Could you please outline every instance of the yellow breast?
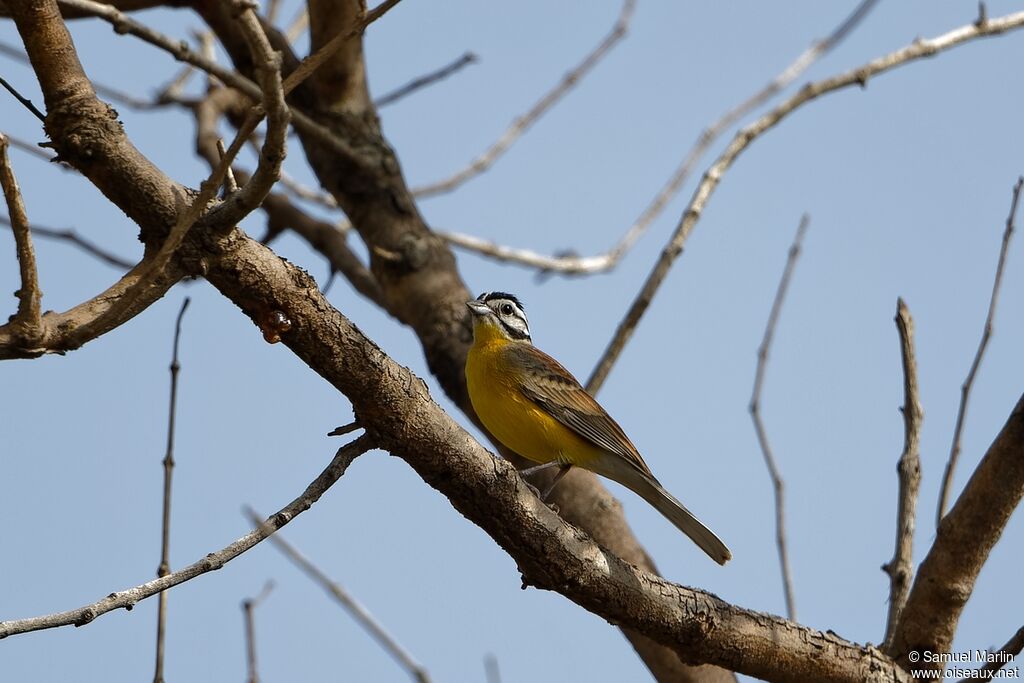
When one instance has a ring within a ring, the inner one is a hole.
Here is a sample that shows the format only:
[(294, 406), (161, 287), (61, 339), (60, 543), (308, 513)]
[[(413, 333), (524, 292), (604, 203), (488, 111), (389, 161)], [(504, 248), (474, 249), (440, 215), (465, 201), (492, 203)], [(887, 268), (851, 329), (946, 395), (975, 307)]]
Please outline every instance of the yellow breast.
[(504, 445), (526, 459), (539, 463), (546, 463), (555, 460), (568, 464), (581, 465), (604, 453), (558, 421), (519, 391), (517, 379), (519, 370), (511, 366), (504, 351), (509, 344), (522, 343), (502, 339), (478, 340), (469, 351), (466, 367), (466, 374), (469, 397), (476, 413), (489, 432)]

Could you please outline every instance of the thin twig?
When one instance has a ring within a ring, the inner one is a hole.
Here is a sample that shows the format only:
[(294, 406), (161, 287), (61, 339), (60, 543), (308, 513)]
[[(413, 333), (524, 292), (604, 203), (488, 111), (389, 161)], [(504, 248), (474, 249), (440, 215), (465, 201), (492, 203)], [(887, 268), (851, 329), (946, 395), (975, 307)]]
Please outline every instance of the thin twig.
[(58, 161), (56, 156), (40, 148), (38, 144), (27, 142), (16, 137), (5, 134), (10, 146), (20, 150), (45, 161), (52, 163), (58, 163), (66, 170), (77, 170), (63, 162)]
[(762, 341), (757, 352), (757, 363), (749, 410), (764, 460), (773, 485), (775, 509), (776, 542), (788, 618), (796, 620), (795, 600), (785, 532), (784, 505), (784, 482), (771, 448), (760, 410), (761, 396), (770, 347), (778, 320), (809, 223), (809, 215), (803, 214), (794, 239), (789, 249), (786, 264), (772, 304)]
[[(271, 541), (285, 556), (340, 604), (365, 631), (378, 642), (391, 657), (418, 683), (430, 683), (430, 678), (426, 670), (373, 616), (368, 609), (346, 591), (341, 585), (334, 581), (280, 535), (272, 535)], [(246, 507), (245, 512), (248, 518), (255, 524), (260, 524), (262, 519), (252, 508)]]
[(116, 609), (131, 609), (141, 600), (214, 570), (218, 569), (264, 540), (314, 504), (344, 473), (355, 458), (374, 447), (370, 437), (364, 434), (340, 449), (329, 464), (300, 495), (252, 531), (222, 549), (206, 555), (194, 563), (168, 575), (134, 587), (112, 593), (95, 602), (73, 610), (30, 618), (0, 622), (0, 640), (13, 635), (69, 625), (84, 626), (100, 616)]
[[(190, 302), (190, 298), (185, 296), (176, 319), (173, 341), (172, 359), (169, 369), (171, 379), (170, 386), (167, 438), (165, 456), (162, 462), (164, 479), (163, 484), (161, 555), (157, 576), (162, 578), (170, 574), (169, 553), (173, 469), (175, 465), (173, 453), (176, 421), (176, 410), (178, 375), (180, 370), (179, 355), (179, 344), (182, 320)], [(164, 683), (163, 669), (165, 646), (167, 591), (161, 591), (158, 600), (158, 615), (154, 683)]]
[(45, 123), (45, 115), (27, 98), (23, 96), (10, 84), (2, 77), (0, 77), (0, 84), (27, 109), (37, 117), (41, 121)]
[(967, 376), (961, 388), (961, 395), (949, 458), (945, 468), (938, 502), (936, 523), (940, 523), (946, 512), (955, 469), (961, 449), (961, 440), (971, 388), (993, 331), (993, 322), (1010, 240), (1014, 231), (1014, 223), (1024, 177), (1020, 177), (1014, 186), (1010, 209), (1002, 239), (988, 310), (981, 339)]
[(37, 342), (42, 333), (41, 312), (41, 291), (39, 285), (37, 268), (29, 221), (19, 186), (7, 154), (8, 142), (7, 137), (0, 132), (0, 183), (6, 202), (10, 219), (9, 224), (14, 234), (17, 257), (20, 273), (20, 286), (16, 294), (19, 304), (12, 321), (19, 330), (19, 335), (28, 343)]
[(1024, 12), (1018, 12), (987, 21), (984, 25), (968, 24), (931, 39), (917, 39), (911, 44), (837, 76), (808, 84), (757, 120), (739, 130), (727, 147), (704, 174), (676, 228), (616, 331), (586, 384), (591, 393), (597, 392), (649, 306), (696, 225), (721, 179), (738, 157), (757, 139), (803, 105), (829, 93), (852, 86), (865, 86), (869, 79), (903, 65), (932, 56), (975, 39), (994, 36), (1024, 27)]
[(268, 581), (257, 596), (243, 600), (241, 606), (243, 610), (248, 674), (247, 683), (259, 683), (255, 638), (255, 629), (254, 610), (269, 594), (274, 586), (273, 581)]
[(411, 190), (414, 196), (427, 197), (450, 192), (472, 178), (487, 170), (534, 124), (580, 82), (627, 33), (637, 0), (625, 0), (611, 30), (591, 52), (575, 67), (563, 76), (557, 85), (545, 94), (524, 114), (516, 118), (496, 142), (478, 156), (465, 168), (442, 180)]
[[(36, 226), (31, 226), (32, 237), (37, 237), (68, 242), (80, 248), (87, 253), (103, 261), (112, 266), (124, 269), (132, 268), (134, 263), (107, 252), (79, 235), (72, 229), (61, 230)], [(10, 220), (0, 215), (0, 223), (11, 226)]]
[(466, 52), (455, 61), (439, 69), (416, 78), (405, 84), (376, 99), (373, 103), (378, 109), (393, 103), (425, 87), (445, 79), (465, 67), (478, 61), (478, 57), (472, 52)]
[(904, 404), (902, 408), (905, 431), (904, 447), (897, 468), (899, 484), (895, 548), (892, 560), (881, 567), (890, 578), (890, 595), (884, 642), (884, 648), (890, 647), (897, 623), (910, 591), (913, 568), (913, 539), (916, 521), (916, 507), (921, 476), (920, 453), (920, 434), (923, 412), (920, 404), (915, 353), (913, 320), (903, 298), (898, 298), (895, 320), (899, 335), (904, 382)]

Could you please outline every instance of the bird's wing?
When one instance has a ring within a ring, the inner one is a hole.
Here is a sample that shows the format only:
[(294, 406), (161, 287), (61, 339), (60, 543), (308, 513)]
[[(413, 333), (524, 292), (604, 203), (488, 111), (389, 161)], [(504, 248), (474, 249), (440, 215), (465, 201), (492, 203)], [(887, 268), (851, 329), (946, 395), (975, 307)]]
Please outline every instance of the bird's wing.
[(522, 371), (519, 377), (519, 388), (524, 395), (561, 423), (595, 445), (621, 457), (639, 470), (653, 479), (653, 475), (635, 447), (621, 428), (580, 384), (571, 373), (555, 360), (532, 345), (522, 344), (510, 344), (507, 349), (513, 365)]

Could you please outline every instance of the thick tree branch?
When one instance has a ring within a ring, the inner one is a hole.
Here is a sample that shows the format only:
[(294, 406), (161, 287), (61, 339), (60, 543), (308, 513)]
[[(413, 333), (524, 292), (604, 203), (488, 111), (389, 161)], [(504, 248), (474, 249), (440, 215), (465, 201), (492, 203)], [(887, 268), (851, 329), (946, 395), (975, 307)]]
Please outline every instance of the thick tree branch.
[[(1024, 493), (1024, 397), (1022, 395), (1005, 425), (984, 456), (952, 508), (939, 524), (935, 541), (919, 568), (905, 606), (898, 619), (891, 644), (886, 651), (903, 666), (909, 666), (908, 656), (911, 651), (940, 653), (949, 651), (961, 612), (973, 590), (976, 578)], [(944, 664), (933, 664), (939, 671)]]
[(38, 617), (0, 622), (0, 639), (13, 635), (69, 625), (82, 626), (91, 622), (97, 617), (116, 609), (131, 609), (140, 601), (206, 573), (218, 569), (267, 538), (269, 534), (279, 529), (313, 505), (344, 473), (355, 457), (374, 447), (371, 437), (364, 435), (340, 449), (322, 473), (294, 500), (266, 520), (264, 524), (220, 550), (209, 554), (187, 567), (162, 577), (134, 587), (112, 593), (103, 599), (77, 609)]
[(208, 280), (256, 321), (268, 310), (283, 310), (295, 323), (281, 340), (306, 363), (351, 399), (359, 423), (384, 447), (410, 464), (426, 482), (441, 492), (464, 515), (482, 528), (515, 559), (527, 584), (560, 593), (611, 622), (624, 625), (675, 650), (686, 662), (714, 664), (771, 680), (907, 681), (907, 674), (873, 648), (864, 648), (776, 617), (742, 610), (704, 592), (675, 585), (628, 564), (567, 524), (533, 494), (511, 464), (493, 458), (431, 400), (424, 383), (392, 361), (324, 300), (311, 278), (252, 240), (237, 235), (211, 263)]
[(895, 548), (893, 559), (881, 567), (890, 576), (890, 595), (884, 640), (886, 648), (891, 645), (896, 625), (909, 593), (913, 571), (913, 540), (916, 518), (916, 507), (921, 476), (920, 454), (920, 433), (923, 414), (919, 399), (913, 320), (904, 301), (901, 297), (898, 301), (895, 321), (899, 335), (904, 383), (904, 404), (902, 409), (905, 431), (904, 447), (897, 468), (899, 484)]
[(961, 438), (971, 389), (993, 331), (993, 322), (1010, 240), (1014, 231), (1014, 223), (1024, 178), (1020, 177), (1014, 187), (1009, 214), (1006, 221), (987, 313), (980, 342), (966, 378), (961, 388), (961, 398), (958, 409), (950, 454), (944, 472), (938, 501), (936, 523), (940, 522), (946, 510), (955, 470), (961, 449)]
[(739, 156), (750, 144), (799, 108), (823, 95), (856, 85), (865, 88), (869, 79), (903, 65), (926, 58), (976, 39), (995, 36), (1024, 27), (1024, 11), (975, 22), (930, 39), (917, 39), (912, 44), (871, 61), (860, 67), (831, 78), (807, 84), (792, 96), (752, 123), (738, 131), (726, 149), (705, 172), (674, 232), (617, 329), (587, 383), (588, 389), (594, 392), (601, 386), (653, 300), (674, 262), (682, 252), (688, 238), (723, 176)]

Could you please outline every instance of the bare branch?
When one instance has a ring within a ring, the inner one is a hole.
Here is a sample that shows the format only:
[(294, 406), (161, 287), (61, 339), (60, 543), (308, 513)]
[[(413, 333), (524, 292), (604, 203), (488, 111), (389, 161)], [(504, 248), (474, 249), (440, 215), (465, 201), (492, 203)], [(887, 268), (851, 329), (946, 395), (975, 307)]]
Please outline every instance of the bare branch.
[(1014, 187), (1009, 214), (1006, 221), (990, 299), (981, 339), (967, 376), (961, 388), (961, 395), (949, 458), (945, 468), (938, 502), (936, 524), (940, 522), (946, 511), (955, 469), (961, 449), (961, 440), (971, 388), (993, 331), (993, 322), (1010, 240), (1014, 231), (1014, 223), (1024, 177), (1020, 177)]
[[(61, 230), (36, 226), (31, 226), (31, 232), (33, 236), (42, 238), (68, 242), (80, 248), (87, 253), (112, 266), (124, 269), (132, 268), (133, 263), (110, 253), (102, 249), (70, 229)], [(0, 215), (0, 223), (11, 226), (10, 220)]]
[(17, 310), (10, 324), (15, 335), (24, 343), (31, 346), (38, 343), (42, 335), (41, 308), (41, 293), (38, 280), (38, 274), (28, 217), (19, 186), (7, 154), (8, 142), (7, 137), (0, 132), (0, 184), (7, 204), (11, 228), (14, 234), (21, 283), (16, 295), (19, 301)]
[[(208, 220), (211, 225), (231, 228), (246, 215), (258, 207), (276, 180), (283, 158), (288, 119), (280, 77), (279, 56), (273, 52), (253, 10), (249, 7), (239, 14), (238, 21), (249, 44), (264, 95), (263, 108), (267, 117), (267, 134), (257, 170), (246, 186), (225, 199), (221, 204), (209, 210)], [(174, 226), (156, 254), (142, 263), (146, 266), (139, 279), (113, 306), (115, 313), (133, 305), (133, 297), (144, 292), (166, 267), (181, 245), (189, 231), (207, 211), (218, 190), (225, 181), (233, 161), (259, 122), (262, 114), (254, 109), (240, 128), (234, 140), (211, 174), (200, 186), (200, 191), (186, 210), (180, 213)]]
[[(918, 569), (906, 603), (898, 618), (892, 641), (886, 650), (901, 666), (910, 667), (910, 652), (949, 652), (962, 609), (971, 595), (978, 575), (1011, 516), (1024, 495), (1024, 397), (1022, 395), (1006, 423), (989, 448), (950, 511), (939, 524), (934, 543)], [(936, 675), (945, 663), (922, 663), (913, 666), (932, 669)]]
[(627, 563), (574, 528), (535, 497), (512, 465), (489, 454), (431, 399), (426, 385), (392, 360), (321, 297), (310, 277), (255, 241), (238, 234), (211, 260), (208, 281), (257, 321), (267, 300), (287, 311), (295, 324), (281, 337), (284, 344), (352, 401), (355, 416), (385, 449), (401, 457), (430, 485), (438, 489), (460, 513), (481, 527), (515, 559), (525, 585), (557, 591), (588, 610), (667, 647), (689, 664), (709, 663), (777, 681), (908, 681), (909, 675), (873, 648), (854, 645), (831, 633), (821, 633), (790, 621), (730, 605), (710, 594), (666, 581)]
[(4, 78), (0, 77), (0, 86), (4, 87), (7, 91), (35, 116), (41, 121), (45, 122), (45, 115), (27, 98), (23, 96), (11, 85)]
[(753, 142), (801, 106), (823, 95), (854, 85), (864, 87), (869, 79), (903, 65), (926, 58), (973, 40), (997, 35), (1024, 27), (1024, 11), (989, 20), (982, 25), (972, 23), (931, 39), (918, 39), (909, 45), (837, 76), (807, 84), (796, 93), (752, 123), (738, 131), (728, 146), (704, 174), (673, 234), (624, 317), (587, 383), (588, 390), (595, 394), (600, 387), (646, 311), (671, 267), (682, 252), (687, 240), (723, 176), (742, 152)]
[(248, 683), (259, 683), (255, 638), (255, 627), (254, 610), (269, 594), (273, 588), (273, 581), (268, 581), (256, 597), (243, 600), (241, 605), (244, 617), (248, 675), (247, 679)]
[[(256, 170), (244, 187), (233, 193), (211, 212), (211, 219), (225, 225), (233, 225), (258, 207), (279, 178), (281, 165), (284, 159), (289, 118), (281, 76), (281, 57), (272, 48), (255, 12), (251, 8), (239, 14), (238, 21), (252, 54), (254, 65), (263, 95), (262, 107), (267, 119), (267, 129)], [(256, 128), (261, 117), (259, 111), (253, 111), (239, 129), (231, 150), (221, 155), (220, 164), (226, 177), (231, 171), (231, 163), (242, 146)]]
[(916, 507), (921, 476), (920, 453), (920, 434), (923, 412), (920, 404), (914, 343), (914, 331), (913, 320), (903, 298), (898, 298), (895, 320), (899, 335), (904, 382), (904, 404), (902, 408), (905, 431), (904, 447), (897, 468), (899, 484), (895, 548), (891, 561), (882, 566), (882, 570), (890, 576), (890, 595), (884, 642), (886, 647), (890, 646), (899, 617), (907, 600), (913, 574), (913, 541), (916, 519)]
[[(38, 144), (33, 144), (5, 134), (6, 139), (11, 147), (18, 149), (40, 159), (51, 163), (58, 162), (57, 158), (44, 150), (40, 148)], [(67, 169), (71, 168), (65, 164), (61, 164), (62, 168)]]
[[(133, 35), (169, 53), (176, 59), (192, 65), (220, 79), (224, 84), (239, 90), (258, 103), (264, 97), (259, 86), (252, 81), (229, 69), (223, 68), (214, 61), (192, 51), (181, 41), (176, 41), (140, 23), (113, 7), (89, 0), (57, 0), (62, 7), (67, 7), (105, 20), (113, 26), (116, 32)], [(303, 113), (290, 108), (288, 112), (295, 127), (332, 149), (345, 154), (350, 153), (347, 143)], [(290, 93), (312, 70), (296, 79), (294, 73), (283, 85), (284, 95)]]
[(218, 569), (267, 538), (269, 533), (275, 532), (313, 505), (345, 472), (354, 459), (374, 446), (369, 436), (363, 435), (341, 448), (321, 474), (296, 498), (254, 530), (225, 547), (176, 572), (131, 588), (115, 592), (98, 601), (74, 610), (30, 618), (0, 622), (0, 639), (13, 635), (69, 625), (82, 626), (115, 609), (131, 609), (140, 601), (211, 571)]
[(516, 118), (497, 141), (479, 155), (466, 167), (447, 178), (412, 190), (413, 196), (428, 197), (450, 192), (472, 178), (487, 170), (538, 120), (578, 84), (627, 33), (635, 6), (635, 0), (625, 0), (618, 16), (611, 30), (594, 49), (575, 67), (564, 76), (555, 87), (546, 93), (524, 114)]
[[(164, 478), (163, 483), (161, 558), (157, 573), (158, 579), (170, 575), (169, 554), (172, 484), (173, 469), (175, 465), (173, 453), (176, 418), (177, 386), (180, 367), (178, 354), (182, 320), (191, 299), (185, 296), (176, 319), (173, 341), (172, 359), (169, 369), (171, 376), (166, 450), (162, 465)], [(165, 644), (167, 599), (167, 592), (163, 591), (159, 593), (158, 606), (157, 631), (154, 683), (164, 683), (163, 671)]]
[(776, 542), (788, 618), (796, 620), (795, 600), (785, 532), (784, 499), (784, 481), (773, 454), (760, 411), (761, 394), (771, 344), (778, 319), (809, 223), (809, 215), (803, 214), (788, 253), (787, 261), (772, 304), (762, 341), (757, 352), (757, 363), (749, 410), (762, 453), (773, 487), (775, 510)]
[[(333, 580), (295, 547), (281, 536), (276, 534), (270, 536), (271, 544), (277, 548), (296, 566), (332, 597), (413, 679), (419, 683), (430, 683), (431, 680), (426, 670), (387, 630), (362, 604), (339, 584)], [(253, 524), (261, 524), (261, 518), (252, 508), (246, 507), (244, 512)]]
[(416, 78), (406, 84), (395, 89), (376, 99), (373, 104), (378, 108), (389, 105), (417, 91), (447, 78), (469, 65), (479, 61), (478, 56), (471, 52), (466, 52), (455, 61), (439, 69)]

